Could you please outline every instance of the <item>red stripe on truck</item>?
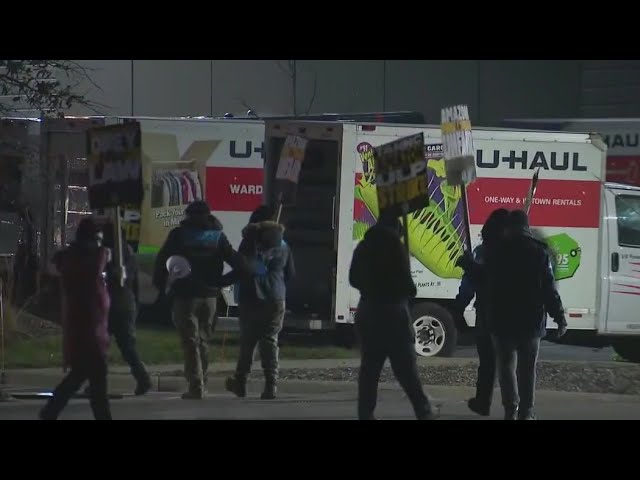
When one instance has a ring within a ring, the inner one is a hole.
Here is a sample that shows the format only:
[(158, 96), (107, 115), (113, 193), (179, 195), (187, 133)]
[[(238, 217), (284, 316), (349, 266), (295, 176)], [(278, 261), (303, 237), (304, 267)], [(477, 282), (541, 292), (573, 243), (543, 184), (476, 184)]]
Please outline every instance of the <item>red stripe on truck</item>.
[(609, 155), (607, 158), (606, 181), (611, 182), (615, 182), (629, 185), (640, 186), (640, 156), (635, 155), (631, 156), (615, 156)]
[[(533, 204), (530, 210), (530, 222), (532, 226), (590, 228), (598, 228), (600, 216), (600, 181), (590, 181), (550, 180), (542, 179), (538, 182)], [(522, 209), (530, 184), (530, 179), (496, 178), (479, 178), (467, 188), (469, 211), (469, 222), (474, 225), (482, 225), (493, 210), (499, 208), (505, 208), (509, 210)]]
[(207, 202), (212, 210), (217, 211), (251, 212), (263, 203), (263, 169), (257, 168), (206, 167), (206, 182), (205, 193)]

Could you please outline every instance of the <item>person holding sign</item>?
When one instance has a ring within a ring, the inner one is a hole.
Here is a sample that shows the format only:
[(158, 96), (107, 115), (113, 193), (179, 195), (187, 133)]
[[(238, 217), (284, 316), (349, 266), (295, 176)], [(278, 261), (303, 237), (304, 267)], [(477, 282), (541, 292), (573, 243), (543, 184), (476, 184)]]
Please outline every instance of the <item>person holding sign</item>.
[(374, 419), (379, 377), (385, 361), (389, 358), (394, 375), (411, 401), (416, 417), (422, 420), (430, 420), (439, 417), (439, 409), (432, 405), (428, 397), (424, 392), (418, 374), (414, 344), (414, 335), (407, 302), (417, 294), (411, 274), (407, 252), (400, 238), (401, 225), (397, 217), (388, 213), (381, 215), (376, 225), (369, 229), (354, 252), (349, 274), (350, 284), (360, 291), (361, 296), (355, 319), (357, 329), (361, 342), (361, 364), (358, 385), (358, 419), (363, 420)]
[(243, 238), (238, 250), (246, 259), (248, 271), (243, 275), (235, 271), (229, 272), (223, 279), (223, 285), (237, 282), (233, 291), (238, 293), (237, 297), (240, 313), (240, 350), (235, 375), (226, 379), (225, 388), (239, 397), (246, 397), (246, 384), (251, 368), (254, 351), (257, 344), (260, 352), (265, 379), (265, 386), (261, 398), (266, 400), (275, 399), (278, 370), (278, 337), (283, 325), (285, 309), (286, 285), (296, 275), (292, 251), (283, 239), (284, 227), (273, 221), (274, 211), (264, 204), (252, 213), (249, 224), (243, 229)]
[[(467, 305), (475, 298), (476, 321), (475, 328), (477, 349), (479, 362), (476, 386), (476, 395), (468, 400), (469, 409), (482, 416), (489, 416), (492, 400), (496, 377), (496, 357), (488, 324), (487, 313), (488, 308), (485, 297), (485, 287), (484, 283), (476, 284), (469, 275), (466, 271), (462, 278), (458, 294), (455, 300), (455, 308), (461, 317)], [(473, 250), (473, 257), (475, 262), (482, 264), (491, 249), (497, 248), (505, 235), (509, 213), (507, 209), (496, 209), (490, 214), (481, 231), (482, 243)]]
[(57, 253), (53, 260), (56, 273), (61, 277), (62, 288), (63, 334), (63, 359), (65, 367), (70, 367), (70, 371), (54, 391), (52, 396), (40, 413), (40, 418), (44, 420), (55, 420), (78, 389), (88, 380), (90, 387), (90, 404), (96, 420), (111, 420), (111, 414), (107, 391), (107, 358), (110, 339), (108, 331), (108, 316), (110, 301), (105, 280), (105, 269), (111, 258), (110, 250), (102, 246), (103, 235), (96, 223), (90, 218), (81, 221), (77, 229), (75, 240), (70, 247)]
[[(123, 256), (123, 262), (126, 274), (124, 284), (120, 284), (117, 267), (112, 261), (107, 266), (107, 275), (109, 293), (111, 298), (111, 307), (109, 313), (109, 331), (114, 337), (123, 358), (128, 365), (137, 383), (135, 395), (143, 395), (151, 389), (151, 380), (145, 366), (141, 360), (136, 347), (135, 327), (138, 298), (138, 268), (136, 258), (132, 248), (125, 240), (123, 230), (122, 234)], [(104, 245), (108, 248), (115, 249), (115, 226), (110, 222), (104, 225)]]
[(556, 287), (546, 246), (531, 235), (527, 213), (521, 210), (510, 211), (505, 237), (497, 248), (487, 251), (483, 264), (476, 263), (467, 252), (458, 262), (471, 276), (475, 284), (484, 283), (488, 323), (497, 357), (497, 367), (506, 420), (534, 420), (536, 369), (540, 342), (546, 332), (547, 315), (551, 316), (558, 325), (558, 337), (565, 334), (567, 326), (563, 305)]

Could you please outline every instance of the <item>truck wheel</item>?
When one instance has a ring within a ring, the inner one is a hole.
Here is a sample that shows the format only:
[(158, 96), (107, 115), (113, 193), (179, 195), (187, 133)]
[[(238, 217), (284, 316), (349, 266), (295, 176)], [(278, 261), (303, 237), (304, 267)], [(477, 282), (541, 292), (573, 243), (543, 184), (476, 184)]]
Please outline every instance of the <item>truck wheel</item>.
[(445, 307), (434, 303), (416, 303), (412, 309), (412, 322), (415, 332), (415, 350), (418, 355), (426, 357), (437, 356), (448, 357), (453, 355), (457, 346), (457, 340), (458, 334), (453, 317)]
[(612, 341), (612, 345), (614, 349), (614, 351), (624, 359), (628, 361), (636, 363), (640, 363), (640, 339), (636, 338), (620, 338)]

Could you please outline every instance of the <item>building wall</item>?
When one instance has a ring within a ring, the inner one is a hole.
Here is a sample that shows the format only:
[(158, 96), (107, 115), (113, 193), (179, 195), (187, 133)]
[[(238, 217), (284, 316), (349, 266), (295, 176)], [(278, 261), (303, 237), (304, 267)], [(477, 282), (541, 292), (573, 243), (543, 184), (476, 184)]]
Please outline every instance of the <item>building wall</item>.
[(606, 117), (610, 118), (623, 117), (640, 117), (640, 60), (587, 60), (582, 62), (582, 67), (580, 113), (583, 118), (591, 118)]
[[(248, 60), (101, 60), (83, 62), (96, 70), (92, 74), (101, 91), (88, 87), (91, 97), (109, 106), (103, 113), (143, 116), (221, 115), (229, 111), (241, 116), (250, 108), (260, 114), (318, 113), (393, 110), (417, 110), (424, 113), (429, 122), (439, 123), (441, 106), (458, 103), (468, 103), (474, 124), (497, 125), (502, 119), (512, 117), (572, 117), (613, 112), (622, 116), (640, 116), (640, 99), (635, 95), (640, 85), (631, 85), (621, 94), (618, 85), (640, 77), (640, 68), (630, 60), (622, 70), (619, 61), (602, 62), (570, 60)], [(86, 109), (77, 108), (71, 113), (87, 113)], [(617, 70), (617, 76), (602, 71)]]

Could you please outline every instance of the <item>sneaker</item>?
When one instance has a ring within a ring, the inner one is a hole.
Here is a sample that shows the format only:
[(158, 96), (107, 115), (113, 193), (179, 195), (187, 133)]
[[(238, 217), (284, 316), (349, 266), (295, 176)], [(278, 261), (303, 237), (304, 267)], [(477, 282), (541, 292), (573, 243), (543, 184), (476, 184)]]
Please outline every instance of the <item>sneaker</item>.
[(235, 376), (227, 378), (225, 382), (225, 389), (230, 392), (236, 395), (237, 397), (242, 398), (246, 397), (246, 381), (237, 380), (239, 379)]
[(532, 410), (528, 412), (522, 412), (524, 413), (518, 416), (518, 420), (536, 420), (536, 415), (534, 411)]
[(490, 416), (490, 407), (482, 405), (478, 401), (476, 397), (472, 397), (467, 402), (468, 408), (473, 412), (481, 416)]
[(517, 420), (518, 416), (518, 409), (519, 408), (516, 407), (512, 408), (505, 408), (505, 413), (504, 420)]

